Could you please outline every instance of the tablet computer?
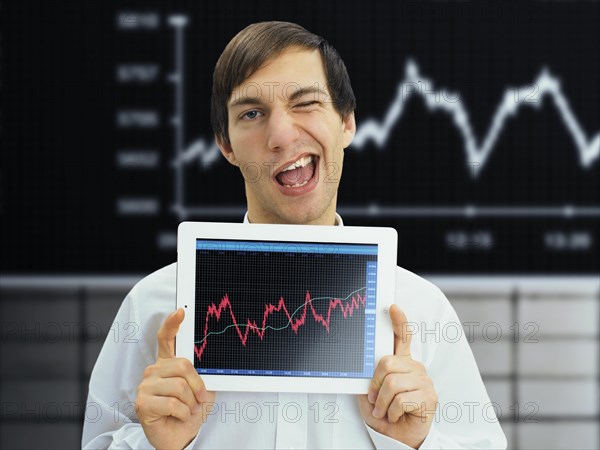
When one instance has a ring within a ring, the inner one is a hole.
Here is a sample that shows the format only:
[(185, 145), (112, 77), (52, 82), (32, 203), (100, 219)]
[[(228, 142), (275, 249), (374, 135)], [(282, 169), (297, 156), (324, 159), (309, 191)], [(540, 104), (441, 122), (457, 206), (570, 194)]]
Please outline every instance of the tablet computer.
[(185, 309), (185, 318), (176, 338), (176, 355), (190, 359), (209, 390), (222, 391), (301, 392), (310, 393), (366, 393), (376, 365), (382, 356), (393, 353), (393, 330), (388, 309), (395, 300), (397, 233), (393, 228), (370, 227), (182, 222), (178, 229), (177, 306)]

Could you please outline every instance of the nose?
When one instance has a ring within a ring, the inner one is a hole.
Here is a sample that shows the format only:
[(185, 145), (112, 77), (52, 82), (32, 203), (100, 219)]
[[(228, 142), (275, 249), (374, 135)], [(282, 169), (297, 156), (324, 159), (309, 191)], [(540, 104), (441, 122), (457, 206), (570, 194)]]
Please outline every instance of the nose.
[(279, 150), (287, 148), (291, 144), (295, 142), (300, 137), (300, 132), (293, 116), (289, 111), (281, 109), (282, 110), (274, 110), (269, 118), (268, 127), (268, 147), (272, 150)]

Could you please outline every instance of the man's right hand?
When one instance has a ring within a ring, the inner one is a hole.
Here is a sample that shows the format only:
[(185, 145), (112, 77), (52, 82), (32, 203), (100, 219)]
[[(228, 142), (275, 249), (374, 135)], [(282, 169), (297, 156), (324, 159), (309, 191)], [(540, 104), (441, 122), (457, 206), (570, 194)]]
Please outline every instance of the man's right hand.
[(144, 372), (144, 378), (138, 387), (137, 414), (146, 436), (151, 444), (157, 449), (170, 448), (184, 448), (194, 439), (211, 410), (216, 393), (207, 391), (203, 382), (190, 361), (184, 358), (176, 358), (174, 348), (176, 335), (185, 315), (184, 310), (180, 308), (166, 318), (157, 334), (158, 342), (158, 358), (155, 364), (148, 366)]

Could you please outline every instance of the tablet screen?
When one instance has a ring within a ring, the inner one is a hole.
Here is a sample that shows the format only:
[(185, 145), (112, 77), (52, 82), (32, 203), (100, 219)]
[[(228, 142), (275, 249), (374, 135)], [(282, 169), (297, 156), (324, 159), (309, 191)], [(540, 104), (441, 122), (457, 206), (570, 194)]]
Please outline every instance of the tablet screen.
[(355, 378), (371, 378), (374, 372), (378, 244), (353, 244), (196, 239), (195, 308), (194, 365), (199, 374)]

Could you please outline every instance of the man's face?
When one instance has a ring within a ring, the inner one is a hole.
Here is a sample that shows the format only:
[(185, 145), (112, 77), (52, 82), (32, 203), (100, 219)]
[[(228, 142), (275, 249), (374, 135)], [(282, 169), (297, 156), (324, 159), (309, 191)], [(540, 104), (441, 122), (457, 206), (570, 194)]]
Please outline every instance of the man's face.
[(335, 109), (328, 92), (326, 79), (319, 50), (290, 48), (270, 60), (234, 90), (228, 102), (228, 126), (230, 145), (219, 142), (220, 149), (229, 162), (239, 167), (244, 176), (250, 221), (260, 223), (334, 224), (337, 193), (343, 165), (343, 150), (351, 143), (355, 130), (354, 115), (350, 114), (344, 121)]

